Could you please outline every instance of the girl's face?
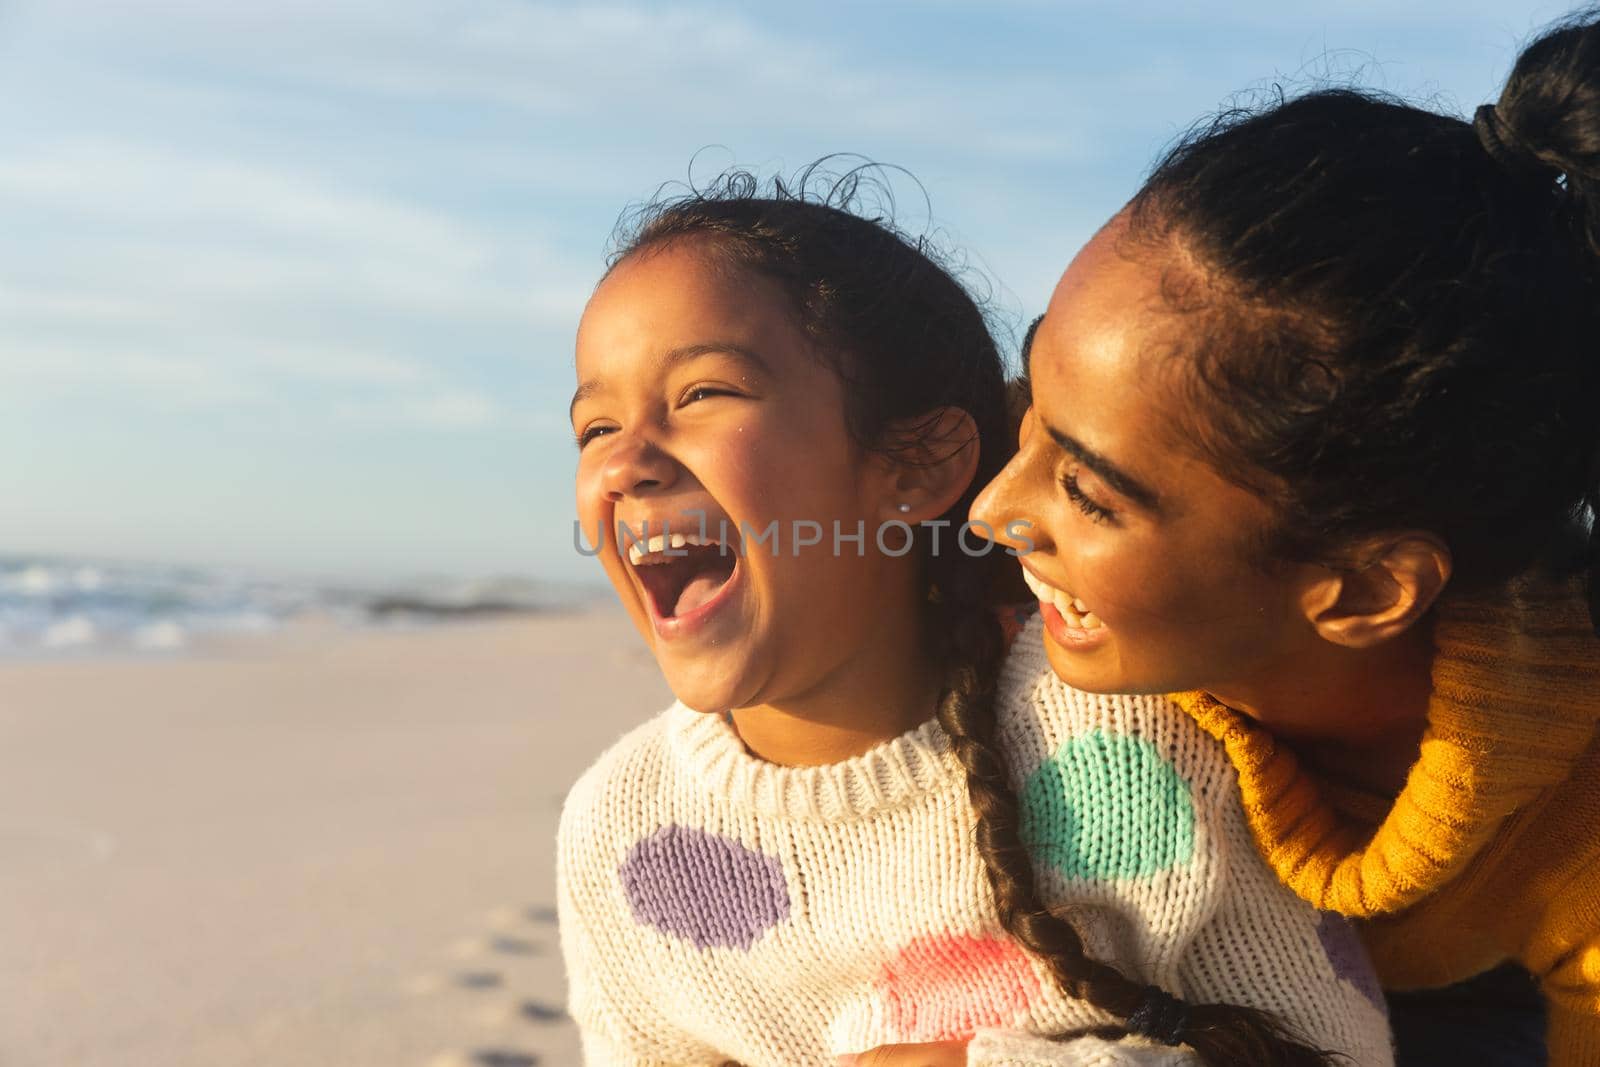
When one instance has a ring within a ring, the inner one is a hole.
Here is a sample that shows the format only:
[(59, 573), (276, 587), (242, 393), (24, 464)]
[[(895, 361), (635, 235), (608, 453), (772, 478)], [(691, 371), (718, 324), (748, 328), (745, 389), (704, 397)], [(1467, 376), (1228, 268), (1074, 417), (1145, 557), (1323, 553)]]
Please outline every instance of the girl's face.
[[(884, 468), (863, 455), (846, 431), (841, 380), (813, 351), (784, 292), (770, 279), (714, 263), (703, 245), (681, 240), (628, 257), (602, 282), (586, 309), (578, 332), (572, 425), (581, 447), (575, 489), (580, 520), (590, 545), (606, 530), (600, 560), (680, 701), (707, 712), (770, 703), (802, 695), (834, 671), (890, 596), (884, 557), (874, 553), (871, 534), (887, 502)], [(655, 539), (668, 524), (674, 541), (682, 534), (691, 541), (669, 554), (667, 545), (618, 543), (619, 524)], [(861, 521), (868, 532), (864, 555), (851, 540), (834, 552), (834, 522), (849, 537)]]
[(1012, 520), (1028, 520), (1034, 549), (1020, 557), (1028, 582), (1043, 604), (1047, 652), (1057, 674), (1075, 687), (1100, 692), (1226, 691), (1293, 657), (1315, 633), (1297, 602), (1303, 570), (1289, 565), (1268, 574), (1253, 562), (1257, 538), (1270, 522), (1270, 510), (1257, 496), (1221, 478), (1181, 436), (1192, 421), (1179, 418), (1183, 360), (1170, 354), (1183, 318), (1166, 311), (1160, 289), (1164, 264), (1156, 257), (1128, 259), (1114, 247), (1125, 226), (1118, 218), (1085, 247), (1060, 280), (1032, 342), (1029, 359), (1033, 402), (1020, 431), (1020, 451), (976, 500), (972, 515), (1003, 531)]

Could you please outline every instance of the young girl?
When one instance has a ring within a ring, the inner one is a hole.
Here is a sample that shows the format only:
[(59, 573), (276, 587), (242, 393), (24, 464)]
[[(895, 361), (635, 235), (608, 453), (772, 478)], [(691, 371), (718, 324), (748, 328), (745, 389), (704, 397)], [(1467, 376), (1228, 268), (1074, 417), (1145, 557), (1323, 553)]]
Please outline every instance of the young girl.
[[(1031, 342), (1032, 395), (1021, 449), (973, 511), (989, 522), (1032, 521), (1027, 568), (1046, 615), (1047, 652), (1061, 679), (1094, 692), (1173, 692), (1236, 762), (1255, 839), (1283, 881), (1314, 905), (1360, 919), (1385, 983), (1400, 990), (1449, 985), (1514, 959), (1536, 975), (1544, 993), (1552, 1065), (1600, 1065), (1600, 652), (1571, 525), (1600, 495), (1600, 28), (1589, 18), (1550, 32), (1522, 55), (1498, 104), (1481, 108), (1470, 123), (1353, 92), (1321, 92), (1221, 121), (1176, 151), (1067, 269)], [(1513, 1026), (1482, 1027), (1506, 1006), (1487, 997), (1402, 1046), (1402, 1063), (1540, 1063)], [(1598, 595), (1593, 532), (1588, 538), (1589, 597)]]
[(604, 754), (569, 794), (559, 836), (559, 902), (572, 1005), (589, 1063), (794, 1067), (899, 1043), (944, 1042), (941, 1054), (967, 1064), (1324, 1064), (1328, 1048), (1363, 1066), (1389, 1064), (1388, 1033), (1374, 984), (1347, 926), (1293, 899), (1254, 852), (1221, 747), (1160, 698), (1100, 699), (1065, 688), (1048, 672), (1035, 620), (1006, 663), (999, 619), (984, 605), (1004, 556), (956, 530), (978, 485), (1000, 468), (1007, 431), (1001, 365), (978, 308), (922, 250), (888, 229), (802, 194), (755, 195), (752, 179), (734, 177), (714, 192), (657, 207), (614, 260), (580, 326), (572, 419), (580, 450), (576, 495), (583, 527), (679, 700)]

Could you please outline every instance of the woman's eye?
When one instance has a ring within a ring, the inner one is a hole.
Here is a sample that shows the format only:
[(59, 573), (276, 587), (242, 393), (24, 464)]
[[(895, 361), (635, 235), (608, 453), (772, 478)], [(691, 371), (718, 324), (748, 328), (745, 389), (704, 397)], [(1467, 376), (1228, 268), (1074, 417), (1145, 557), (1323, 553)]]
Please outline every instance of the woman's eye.
[(1060, 478), (1060, 483), (1068, 498), (1087, 516), (1097, 523), (1111, 522), (1115, 520), (1116, 512), (1097, 503), (1084, 493), (1079, 484), (1076, 470), (1068, 472)]

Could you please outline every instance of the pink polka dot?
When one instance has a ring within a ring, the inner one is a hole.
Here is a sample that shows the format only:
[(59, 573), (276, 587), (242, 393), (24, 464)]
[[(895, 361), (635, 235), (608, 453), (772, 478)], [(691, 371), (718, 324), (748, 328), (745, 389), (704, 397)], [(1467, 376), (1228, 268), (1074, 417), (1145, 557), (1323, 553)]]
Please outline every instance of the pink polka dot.
[(1039, 993), (1039, 980), (1026, 953), (1010, 939), (945, 934), (921, 936), (907, 945), (882, 969), (875, 986), (884, 1009), (886, 1023), (900, 1041), (917, 1042), (955, 1040), (972, 1036), (980, 1028), (1018, 1026), (1026, 1017), (1031, 1001)]

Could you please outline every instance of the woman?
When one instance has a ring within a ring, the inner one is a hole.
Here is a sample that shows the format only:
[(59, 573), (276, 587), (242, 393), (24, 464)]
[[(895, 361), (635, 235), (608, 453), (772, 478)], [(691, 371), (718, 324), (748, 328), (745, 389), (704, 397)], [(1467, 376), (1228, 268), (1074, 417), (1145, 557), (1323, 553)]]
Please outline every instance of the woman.
[[(1316, 906), (1360, 919), (1380, 973), (1393, 991), (1447, 987), (1514, 960), (1539, 980), (1552, 1065), (1600, 1065), (1600, 646), (1585, 581), (1596, 555), (1582, 517), (1596, 504), (1600, 419), (1600, 32), (1592, 15), (1555, 28), (1523, 52), (1499, 101), (1466, 122), (1353, 91), (1317, 92), (1253, 114), (1230, 114), (1168, 155), (1133, 201), (1070, 264), (1030, 342), (1032, 405), (1021, 430), (1021, 451), (975, 504), (973, 515), (997, 529), (1027, 519), (1033, 551), (1021, 561), (1043, 605), (1051, 664), (1070, 685), (1097, 692), (1171, 692), (1230, 751), (1258, 844), (1283, 881)], [(1443, 1027), (1420, 1036), (1439, 1063), (1539, 1062), (1503, 1025), (1460, 1053)], [(1405, 1047), (1401, 1062), (1431, 1062)]]

